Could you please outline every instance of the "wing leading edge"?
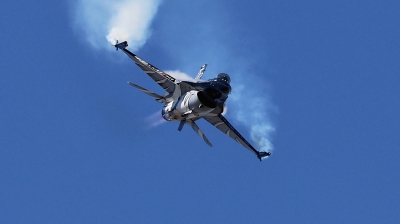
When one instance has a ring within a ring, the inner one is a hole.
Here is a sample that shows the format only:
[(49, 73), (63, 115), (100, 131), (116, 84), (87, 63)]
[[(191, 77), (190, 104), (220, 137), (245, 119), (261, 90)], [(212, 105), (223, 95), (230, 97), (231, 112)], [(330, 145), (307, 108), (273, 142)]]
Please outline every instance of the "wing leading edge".
[(262, 152), (257, 150), (234, 128), (223, 115), (220, 114), (216, 116), (210, 116), (202, 117), (218, 129), (233, 139), (246, 148), (252, 152), (257, 155), (261, 162), (263, 160), (262, 159), (267, 157), (271, 155), (271, 153), (269, 152)]
[(142, 59), (125, 48), (128, 46), (128, 45), (126, 41), (123, 42), (119, 43), (113, 46), (115, 46), (117, 50), (120, 49), (134, 61), (136, 65), (137, 65), (149, 76), (158, 84), (165, 90), (170, 94), (174, 94), (173, 93), (176, 87), (178, 81), (174, 78), (156, 67)]

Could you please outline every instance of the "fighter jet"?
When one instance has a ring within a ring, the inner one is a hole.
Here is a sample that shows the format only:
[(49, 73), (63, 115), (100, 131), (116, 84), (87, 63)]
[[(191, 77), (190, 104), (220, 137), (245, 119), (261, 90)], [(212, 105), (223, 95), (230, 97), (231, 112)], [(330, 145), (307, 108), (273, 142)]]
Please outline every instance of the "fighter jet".
[(206, 81), (200, 80), (206, 69), (207, 64), (202, 66), (194, 81), (180, 81), (162, 71), (126, 49), (128, 45), (127, 41), (114, 44), (116, 50), (120, 49), (140, 67), (143, 71), (166, 91), (164, 95), (160, 95), (131, 82), (127, 83), (154, 98), (157, 102), (165, 104), (161, 112), (163, 118), (168, 121), (179, 122), (178, 130), (181, 131), (185, 124), (191, 126), (196, 133), (210, 146), (213, 146), (195, 122), (202, 118), (230, 137), (257, 156), (260, 161), (271, 155), (271, 153), (257, 150), (234, 128), (222, 114), (225, 102), (231, 92), (230, 79), (229, 75), (224, 73), (220, 73), (214, 78)]

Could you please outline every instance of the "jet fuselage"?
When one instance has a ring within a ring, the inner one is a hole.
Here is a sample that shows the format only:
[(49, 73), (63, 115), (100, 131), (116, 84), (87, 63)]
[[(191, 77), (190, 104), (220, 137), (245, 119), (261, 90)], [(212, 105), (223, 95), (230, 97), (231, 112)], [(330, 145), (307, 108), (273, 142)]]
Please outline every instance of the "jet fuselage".
[[(225, 102), (231, 92), (230, 79), (228, 75), (223, 73), (223, 75), (219, 74), (216, 78), (208, 80), (207, 81), (198, 83), (186, 82), (185, 83), (190, 85), (193, 89), (189, 91), (182, 95), (178, 93), (173, 95), (172, 101), (166, 103), (162, 111), (162, 115), (165, 120), (170, 121), (179, 121), (199, 117), (208, 113), (215, 109), (217, 105)], [(180, 91), (180, 88), (176, 88), (175, 91)]]

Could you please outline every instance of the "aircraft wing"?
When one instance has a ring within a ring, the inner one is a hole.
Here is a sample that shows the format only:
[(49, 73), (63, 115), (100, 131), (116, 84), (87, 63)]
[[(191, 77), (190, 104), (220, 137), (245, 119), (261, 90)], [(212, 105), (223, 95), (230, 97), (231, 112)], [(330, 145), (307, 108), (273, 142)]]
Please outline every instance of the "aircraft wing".
[(174, 91), (178, 82), (176, 79), (162, 71), (161, 70), (142, 59), (125, 48), (128, 46), (126, 41), (121, 43), (118, 43), (114, 46), (118, 49), (120, 49), (126, 54), (148, 75), (156, 82), (165, 90), (171, 95)]
[(219, 114), (219, 115), (214, 116), (210, 116), (202, 117), (206, 120), (221, 131), (233, 139), (246, 148), (252, 152), (256, 154), (260, 161), (271, 154), (270, 152), (261, 152), (257, 150), (234, 128), (223, 115)]

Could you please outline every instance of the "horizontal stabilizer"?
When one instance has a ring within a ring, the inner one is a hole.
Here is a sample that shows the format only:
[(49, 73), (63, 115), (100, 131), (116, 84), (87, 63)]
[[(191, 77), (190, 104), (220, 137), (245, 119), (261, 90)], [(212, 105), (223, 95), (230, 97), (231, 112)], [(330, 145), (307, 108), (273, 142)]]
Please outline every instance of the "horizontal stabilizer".
[(138, 85), (131, 82), (129, 82), (127, 83), (134, 87), (145, 93), (150, 96), (156, 99), (156, 101), (160, 102), (161, 103), (165, 102), (166, 101), (164, 97), (157, 94), (142, 87)]
[(193, 128), (193, 129), (207, 144), (212, 147), (212, 145), (205, 135), (204, 134), (197, 125), (194, 121), (188, 124)]
[(119, 43), (118, 44), (118, 39), (117, 42), (114, 46), (116, 47), (116, 50), (121, 49), (125, 49), (128, 45), (127, 41), (126, 41)]

